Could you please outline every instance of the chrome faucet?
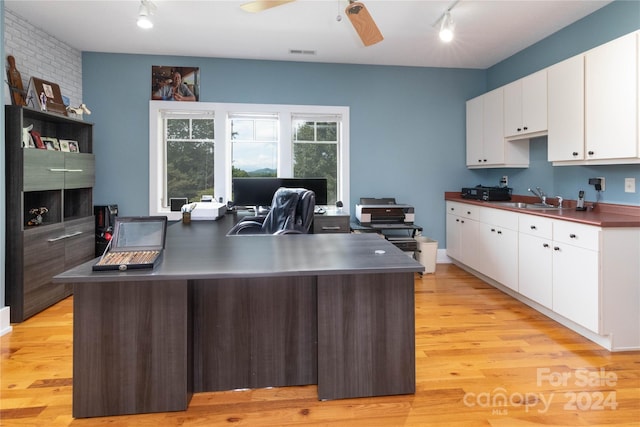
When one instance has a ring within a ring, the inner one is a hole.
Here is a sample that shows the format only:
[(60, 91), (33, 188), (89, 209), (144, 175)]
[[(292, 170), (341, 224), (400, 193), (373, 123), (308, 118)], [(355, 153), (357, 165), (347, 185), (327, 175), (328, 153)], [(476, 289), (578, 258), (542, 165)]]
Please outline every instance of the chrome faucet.
[(532, 193), (539, 198), (540, 198), (541, 202), (543, 205), (547, 205), (546, 200), (546, 194), (542, 191), (540, 187), (536, 187), (536, 189), (535, 190), (530, 188), (527, 190)]
[(558, 196), (554, 197), (557, 199), (558, 203), (558, 208), (563, 208), (563, 199), (564, 201), (563, 197), (562, 197), (558, 195)]

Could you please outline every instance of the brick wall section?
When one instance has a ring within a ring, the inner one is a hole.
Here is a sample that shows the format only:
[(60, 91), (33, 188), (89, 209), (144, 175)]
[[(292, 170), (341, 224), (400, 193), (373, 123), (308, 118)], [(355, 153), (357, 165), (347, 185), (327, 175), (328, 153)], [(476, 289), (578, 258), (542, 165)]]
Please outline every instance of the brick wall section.
[(15, 59), (17, 68), (21, 75), (23, 82), (23, 87), (27, 90), (30, 77), (37, 77), (59, 85), (63, 96), (67, 96), (72, 106), (78, 106), (82, 101), (82, 62), (81, 51), (57, 39), (42, 29), (35, 27), (22, 17), (5, 8), (4, 21), (5, 62), (7, 56), (12, 55)]

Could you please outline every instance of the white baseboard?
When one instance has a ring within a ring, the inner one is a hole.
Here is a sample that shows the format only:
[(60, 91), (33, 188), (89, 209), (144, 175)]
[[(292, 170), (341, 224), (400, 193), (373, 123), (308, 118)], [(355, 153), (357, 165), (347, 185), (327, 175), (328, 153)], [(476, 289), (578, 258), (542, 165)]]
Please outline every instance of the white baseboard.
[(436, 263), (439, 264), (449, 264), (453, 262), (447, 255), (446, 253), (446, 249), (438, 249), (437, 252), (436, 259)]
[(12, 327), (10, 324), (10, 307), (4, 307), (0, 308), (0, 336), (2, 336), (12, 331)]

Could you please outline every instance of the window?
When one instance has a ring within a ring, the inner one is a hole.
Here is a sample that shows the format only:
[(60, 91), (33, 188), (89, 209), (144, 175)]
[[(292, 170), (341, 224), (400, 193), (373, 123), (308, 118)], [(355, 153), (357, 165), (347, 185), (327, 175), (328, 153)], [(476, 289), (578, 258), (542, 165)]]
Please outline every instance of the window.
[(167, 207), (170, 198), (186, 197), (191, 202), (200, 200), (203, 194), (213, 195), (214, 191), (214, 120), (211, 114), (205, 113), (182, 114), (176, 113), (167, 113), (163, 115), (165, 161), (164, 168), (164, 184), (165, 192), (162, 202), (163, 207)]
[(292, 120), (293, 130), (293, 176), (301, 178), (327, 178), (327, 202), (332, 205), (338, 200), (338, 181), (339, 133), (340, 117), (330, 117), (294, 116)]
[(187, 197), (191, 200), (198, 200), (202, 194), (209, 194), (224, 201), (232, 200), (232, 176), (268, 176), (310, 178), (327, 177), (329, 189), (329, 205), (340, 199), (349, 208), (349, 108), (337, 106), (315, 106), (252, 104), (226, 104), (222, 103), (149, 101), (149, 215), (166, 215), (171, 220), (178, 220), (181, 213), (169, 211), (169, 197)]
[(279, 123), (278, 116), (273, 114), (231, 114), (229, 118), (230, 124), (230, 139), (232, 143), (232, 177), (277, 177), (278, 146), (278, 133)]

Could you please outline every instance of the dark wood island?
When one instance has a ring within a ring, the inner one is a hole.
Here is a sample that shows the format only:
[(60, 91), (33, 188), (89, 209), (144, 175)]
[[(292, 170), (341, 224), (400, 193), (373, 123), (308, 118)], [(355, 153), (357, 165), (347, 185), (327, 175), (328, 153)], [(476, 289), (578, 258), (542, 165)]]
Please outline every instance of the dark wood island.
[(228, 215), (218, 220), (173, 224), (168, 229), (163, 261), (154, 269), (122, 272), (92, 272), (93, 260), (55, 277), (57, 282), (74, 284), (73, 414), (76, 418), (185, 410), (194, 392), (295, 385), (317, 384), (320, 400), (415, 393), (414, 273), (425, 268), (386, 240), (367, 234), (340, 234), (226, 237), (227, 230), (237, 221), (236, 215)]

